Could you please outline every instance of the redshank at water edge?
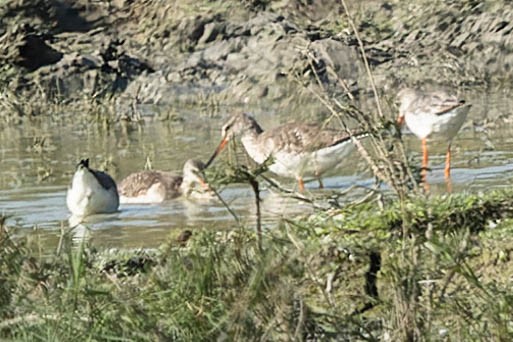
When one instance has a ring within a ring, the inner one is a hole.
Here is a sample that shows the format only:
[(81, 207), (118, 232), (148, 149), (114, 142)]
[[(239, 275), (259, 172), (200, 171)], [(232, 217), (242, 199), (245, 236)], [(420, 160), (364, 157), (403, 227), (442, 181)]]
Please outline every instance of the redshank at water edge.
[[(160, 203), (167, 199), (171, 199), (182, 196), (197, 198), (208, 196), (211, 197), (213, 194), (201, 175), (204, 165), (201, 161), (191, 159), (186, 161), (183, 168), (183, 175), (179, 175), (175, 173), (171, 172), (155, 170), (151, 171), (150, 170), (142, 171), (130, 174), (120, 182), (118, 189), (121, 203)], [(196, 185), (201, 185), (201, 189), (197, 188)]]
[(445, 166), (445, 178), (450, 183), (451, 146), (452, 140), (460, 129), (464, 122), (470, 109), (470, 105), (452, 95), (442, 91), (438, 91), (426, 92), (409, 88), (405, 88), (400, 91), (397, 96), (400, 104), (399, 110), (399, 114), (397, 122), (401, 127), (405, 122), (408, 127), (422, 142), (422, 150), (423, 154), (422, 165), (422, 178), (427, 190), (426, 174), (428, 163), (428, 158), (427, 139), (445, 139), (448, 145), (447, 148)]
[(240, 136), (243, 146), (251, 158), (258, 164), (263, 164), (269, 157), (273, 160), (269, 170), (280, 176), (295, 178), (298, 182), (299, 190), (304, 191), (304, 177), (314, 177), (318, 179), (321, 187), (320, 176), (325, 172), (335, 167), (345, 159), (354, 148), (352, 137), (358, 138), (368, 135), (363, 133), (350, 134), (336, 130), (322, 127), (316, 124), (294, 123), (285, 124), (263, 132), (263, 130), (253, 117), (246, 113), (241, 113), (231, 117), (222, 128), (222, 140), (205, 166), (208, 166), (225, 146), (229, 140), (236, 136)]
[(119, 205), (119, 198), (115, 181), (105, 172), (94, 170), (89, 167), (89, 159), (79, 161), (73, 176), (71, 185), (68, 189), (66, 199), (67, 207), (74, 216), (83, 217), (94, 214), (117, 212)]

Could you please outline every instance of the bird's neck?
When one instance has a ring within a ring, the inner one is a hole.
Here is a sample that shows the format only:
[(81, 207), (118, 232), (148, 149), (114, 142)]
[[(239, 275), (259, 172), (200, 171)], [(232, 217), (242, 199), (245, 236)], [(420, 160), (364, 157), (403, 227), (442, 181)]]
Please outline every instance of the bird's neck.
[(194, 182), (190, 180), (183, 178), (181, 183), (179, 187), (181, 194), (186, 197), (190, 195), (194, 188)]
[(252, 130), (248, 130), (245, 134), (241, 136), (241, 141), (244, 147), (249, 155), (255, 162), (259, 163), (263, 163), (269, 156), (269, 154), (266, 149), (265, 142), (261, 139), (263, 130), (258, 126)]
[(257, 136), (264, 132), (263, 131), (263, 130), (259, 124), (253, 119), (250, 121), (251, 123), (248, 127), (243, 135), (250, 135)]
[(263, 132), (263, 130), (257, 122), (253, 120), (251, 120), (251, 124), (244, 130), (241, 136), (241, 140), (246, 148), (246, 144), (255, 144), (258, 140), (260, 136)]

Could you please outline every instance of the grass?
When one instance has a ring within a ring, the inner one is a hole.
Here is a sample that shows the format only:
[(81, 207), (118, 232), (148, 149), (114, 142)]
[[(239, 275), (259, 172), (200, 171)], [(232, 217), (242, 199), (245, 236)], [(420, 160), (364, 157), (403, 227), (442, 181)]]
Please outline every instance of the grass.
[[(221, 338), (231, 340), (304, 340), (311, 338), (326, 340), (374, 340), (389, 337), (393, 340), (437, 340), (446, 335), (455, 340), (510, 340), (513, 334), (511, 319), (513, 312), (510, 278), (513, 247), (511, 211), (513, 204), (511, 192), (495, 192), (482, 195), (456, 195), (413, 201), (402, 207), (390, 202), (386, 209), (377, 212), (369, 203), (284, 222), (276, 229), (265, 231), (259, 249), (255, 232), (245, 229), (226, 232), (196, 231), (185, 246), (171, 239), (157, 250), (127, 251), (98, 250), (86, 244), (73, 245), (66, 235), (61, 252), (43, 256), (39, 254), (40, 246), (26, 238), (16, 238), (12, 228), (3, 227), (0, 243), (0, 338), (20, 340), (211, 340)], [(402, 236), (400, 217), (406, 209), (412, 228), (409, 236)]]
[[(244, 227), (226, 232), (197, 229), (187, 243), (171, 239), (156, 250), (98, 250), (85, 242), (76, 245), (66, 232), (56, 252), (42, 254), (43, 246), (27, 237), (18, 237), (15, 227), (6, 227), (4, 218), (0, 220), (0, 339), (36, 341), (101, 340), (132, 341), (176, 340), (181, 341), (210, 340), (404, 340), (512, 340), (513, 297), (511, 293), (513, 192), (507, 191), (429, 197), (419, 191), (398, 135), (393, 132), (393, 118), (382, 112), (377, 89), (371, 81), (377, 109), (371, 113), (362, 112), (348, 92), (348, 101), (333, 98), (316, 76), (319, 88), (308, 88), (344, 130), (350, 126), (350, 117), (371, 133), (369, 146), (357, 146), (374, 173), (398, 195), (378, 206), (373, 196), (365, 203), (348, 205), (341, 209), (323, 210), (311, 216), (285, 220), (275, 229), (254, 232)], [(87, 117), (108, 129), (113, 124), (114, 106), (110, 100), (91, 101), (87, 99), (75, 106), (59, 101), (50, 104), (53, 114), (65, 111), (67, 106), (96, 115)], [(23, 102), (13, 92), (3, 92), (3, 116), (7, 122), (31, 120), (47, 112), (46, 107)], [(223, 7), (225, 16), (238, 8), (234, 3), (191, 5), (169, 5), (159, 12), (158, 18), (192, 15), (218, 5)], [(223, 176), (252, 184), (258, 204), (258, 172), (247, 171)], [(154, 32), (158, 36), (163, 27), (154, 24), (163, 20), (145, 20), (136, 33)], [(358, 27), (344, 6), (349, 26), (354, 32), (363, 56), (366, 49), (358, 34)], [(138, 12), (141, 17), (153, 18), (148, 13), (144, 8)], [(41, 170), (41, 178), (48, 177), (52, 171)], [(247, 6), (266, 2), (244, 1)], [(34, 149), (44, 149), (42, 140)], [(368, 77), (373, 79), (367, 62)]]

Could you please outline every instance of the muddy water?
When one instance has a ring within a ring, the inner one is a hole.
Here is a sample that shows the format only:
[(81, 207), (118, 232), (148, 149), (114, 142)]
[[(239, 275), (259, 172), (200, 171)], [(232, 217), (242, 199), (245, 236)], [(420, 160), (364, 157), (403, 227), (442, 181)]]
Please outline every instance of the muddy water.
[[(65, 204), (66, 190), (78, 159), (89, 157), (94, 168), (107, 169), (117, 182), (130, 173), (143, 169), (149, 161), (153, 169), (180, 170), (185, 160), (192, 157), (206, 160), (219, 140), (223, 117), (212, 118), (192, 112), (178, 113), (184, 119), (179, 121), (147, 121), (142, 125), (114, 124), (108, 127), (85, 120), (69, 120), (55, 121), (48, 119), (19, 126), (10, 126), (0, 129), (0, 213), (9, 216), (8, 223), (22, 227), (21, 232), (33, 234), (47, 242), (48, 246), (54, 246), (62, 228), (67, 228), (69, 214)], [(473, 191), (510, 186), (513, 178), (513, 124), (511, 120), (511, 106), (506, 94), (495, 93), (485, 96), (470, 93), (465, 96), (471, 100), (473, 106), (466, 124), (453, 144), (453, 186), (455, 191)], [(193, 230), (200, 227), (219, 230), (237, 226), (235, 219), (221, 202), (201, 202), (179, 199), (156, 205), (122, 205), (117, 214), (93, 216), (75, 231), (77, 239), (86, 236), (93, 244), (118, 247), (147, 247), (156, 246), (170, 236), (186, 228)], [(369, 186), (373, 183), (370, 175), (361, 173), (361, 165), (352, 161), (324, 179), (326, 190), (318, 190), (315, 181), (307, 186), (315, 196), (347, 189), (352, 185)], [(273, 227), (281, 218), (314, 211), (312, 206), (265, 190), (263, 194), (263, 221), (266, 226)], [(254, 198), (248, 186), (241, 184), (222, 189), (221, 194), (245, 226), (254, 226)], [(444, 192), (443, 169), (445, 144), (433, 141), (429, 146), (431, 171), (428, 178), (434, 192)], [(288, 119), (270, 111), (253, 110), (260, 120), (263, 127), (270, 127)], [(416, 138), (406, 135), (406, 144), (414, 159), (419, 160), (420, 143)], [(286, 187), (295, 186), (291, 180), (281, 180)], [(503, 119), (497, 124), (498, 117)]]

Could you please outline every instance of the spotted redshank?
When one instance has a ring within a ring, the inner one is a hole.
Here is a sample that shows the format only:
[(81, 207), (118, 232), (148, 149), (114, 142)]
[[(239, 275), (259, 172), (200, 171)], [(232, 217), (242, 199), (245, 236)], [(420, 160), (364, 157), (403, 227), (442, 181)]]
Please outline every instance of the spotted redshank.
[[(229, 140), (236, 136), (240, 136), (243, 145), (250, 157), (257, 163), (261, 164), (271, 157), (273, 161), (269, 168), (275, 174), (285, 177), (294, 177), (298, 182), (299, 190), (304, 192), (304, 177), (314, 177), (320, 180), (320, 176), (325, 172), (335, 167), (345, 159), (354, 148), (350, 134), (340, 131), (321, 127), (315, 124), (291, 123), (279, 126), (264, 132), (260, 126), (253, 117), (245, 113), (233, 115), (222, 128), (222, 140), (206, 165), (208, 166), (225, 146)], [(367, 134), (360, 133), (352, 135), (357, 138), (365, 136)]]
[[(191, 159), (184, 164), (182, 176), (175, 173), (157, 170), (151, 171), (142, 171), (130, 174), (120, 182), (118, 189), (120, 194), (120, 199), (121, 203), (160, 203), (165, 200), (183, 196), (196, 198), (214, 195), (201, 176), (201, 172), (204, 168), (204, 164), (200, 161)], [(199, 184), (202, 188), (195, 187)]]
[(454, 95), (450, 95), (443, 91), (425, 92), (408, 88), (404, 88), (398, 94), (398, 100), (400, 104), (398, 122), (401, 127), (405, 122), (408, 127), (422, 142), (422, 150), (423, 154), (422, 165), (422, 180), (427, 187), (426, 176), (426, 172), (428, 165), (428, 158), (427, 139), (443, 139), (447, 141), (447, 148), (445, 166), (445, 180), (450, 181), (451, 146), (452, 140), (460, 129), (464, 122), (471, 106), (464, 101), (457, 99)]
[(119, 198), (115, 181), (105, 172), (94, 170), (89, 167), (89, 159), (85, 159), (80, 161), (77, 166), (70, 187), (68, 188), (66, 200), (68, 209), (74, 216), (83, 217), (94, 214), (103, 213), (108, 213), (117, 212), (119, 205)]

